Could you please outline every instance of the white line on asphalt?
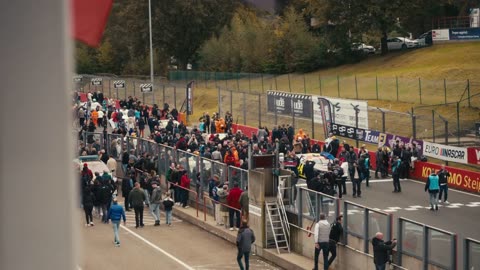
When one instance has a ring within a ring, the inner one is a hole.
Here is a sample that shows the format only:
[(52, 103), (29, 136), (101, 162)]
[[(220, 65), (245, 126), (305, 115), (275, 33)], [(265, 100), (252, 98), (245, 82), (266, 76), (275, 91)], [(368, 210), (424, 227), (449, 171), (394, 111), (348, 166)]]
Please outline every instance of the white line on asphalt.
[[(369, 180), (369, 183), (373, 183), (388, 182), (393, 182), (393, 179), (382, 179), (380, 180)], [(346, 184), (350, 184), (352, 183), (351, 181), (347, 181)], [(361, 181), (364, 182), (366, 181)]]
[[(451, 191), (463, 194), (472, 196), (477, 197), (479, 197), (480, 199), (480, 195), (474, 194), (467, 192), (462, 191), (451, 188), (449, 188), (449, 191)], [(418, 184), (422, 184), (425, 185), (425, 182), (424, 182), (417, 180), (410, 179), (406, 179), (404, 180), (400, 180), (403, 181), (407, 180)]]
[(154, 249), (162, 253), (168, 257), (184, 267), (189, 270), (193, 270), (195, 269), (188, 265), (187, 264), (176, 257), (167, 252), (149, 241), (131, 230), (123, 225), (121, 225), (122, 228), (145, 243)]

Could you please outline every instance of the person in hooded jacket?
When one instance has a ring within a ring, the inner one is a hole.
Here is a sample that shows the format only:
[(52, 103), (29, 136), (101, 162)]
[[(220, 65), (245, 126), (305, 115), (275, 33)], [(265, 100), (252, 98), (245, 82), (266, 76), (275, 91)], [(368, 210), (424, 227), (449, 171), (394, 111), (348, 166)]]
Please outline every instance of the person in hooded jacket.
[(242, 257), (244, 257), (245, 263), (245, 268), (248, 270), (249, 268), (249, 257), (251, 250), (251, 246), (255, 241), (255, 236), (253, 230), (251, 230), (248, 226), (248, 225), (247, 221), (243, 220), (242, 223), (240, 230), (238, 232), (236, 243), (238, 248), (237, 259), (238, 264), (241, 270), (245, 270), (244, 269), (242, 262)]
[(437, 174), (439, 172), (432, 171), (432, 172), (428, 177), (427, 181), (425, 185), (425, 191), (428, 191), (429, 195), (431, 208), (429, 209), (432, 211), (438, 211), (438, 195), (440, 187), (439, 180), (439, 178)]
[(383, 233), (379, 232), (377, 232), (375, 237), (372, 239), (372, 243), (374, 254), (374, 259), (375, 269), (378, 270), (385, 270), (387, 262), (389, 262), (389, 255), (393, 249), (396, 245), (396, 239), (393, 239), (393, 241), (389, 241), (385, 242), (383, 240)]
[(94, 194), (93, 194), (91, 186), (88, 186), (84, 188), (82, 195), (83, 208), (85, 213), (86, 221), (86, 225), (84, 226), (94, 226), (92, 213), (94, 204), (95, 198)]
[(329, 238), (331, 227), (329, 223), (326, 219), (325, 214), (321, 213), (320, 216), (320, 220), (315, 224), (314, 231), (314, 241), (315, 245), (314, 260), (314, 266), (313, 270), (318, 270), (318, 258), (321, 250), (323, 253), (324, 270), (328, 270), (329, 264), (328, 266), (329, 244)]

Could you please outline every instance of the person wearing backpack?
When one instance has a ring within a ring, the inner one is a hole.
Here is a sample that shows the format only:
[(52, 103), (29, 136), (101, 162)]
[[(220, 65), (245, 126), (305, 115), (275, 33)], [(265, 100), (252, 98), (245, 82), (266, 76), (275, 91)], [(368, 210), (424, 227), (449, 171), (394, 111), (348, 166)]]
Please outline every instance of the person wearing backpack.
[(130, 208), (130, 204), (128, 200), (129, 194), (132, 189), (133, 189), (134, 181), (134, 174), (130, 174), (128, 177), (123, 179), (122, 182), (122, 195), (124, 198), (125, 211), (131, 211)]

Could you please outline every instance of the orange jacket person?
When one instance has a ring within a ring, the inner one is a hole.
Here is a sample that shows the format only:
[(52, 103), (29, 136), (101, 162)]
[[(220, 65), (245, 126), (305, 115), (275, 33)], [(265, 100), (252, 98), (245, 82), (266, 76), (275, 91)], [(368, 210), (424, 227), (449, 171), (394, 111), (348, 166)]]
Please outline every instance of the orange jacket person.
[(99, 111), (95, 110), (91, 113), (91, 118), (95, 126), (99, 126), (97, 125), (98, 119), (98, 112)]

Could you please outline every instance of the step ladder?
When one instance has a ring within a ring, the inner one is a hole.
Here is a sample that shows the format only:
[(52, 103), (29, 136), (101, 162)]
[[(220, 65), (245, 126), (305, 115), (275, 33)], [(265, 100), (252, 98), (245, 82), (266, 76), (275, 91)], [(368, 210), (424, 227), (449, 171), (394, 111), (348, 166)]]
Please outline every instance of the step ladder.
[(269, 242), (269, 239), (273, 239), (276, 248), (279, 255), (283, 251), (290, 253), (289, 240), (288, 235), (286, 231), (286, 227), (285, 223), (288, 223), (288, 219), (286, 222), (282, 216), (283, 215), (279, 206), (276, 201), (274, 202), (266, 202), (266, 209), (268, 220), (269, 227), (267, 224), (267, 247), (274, 243)]

